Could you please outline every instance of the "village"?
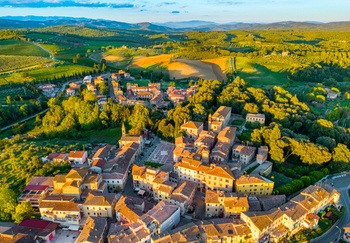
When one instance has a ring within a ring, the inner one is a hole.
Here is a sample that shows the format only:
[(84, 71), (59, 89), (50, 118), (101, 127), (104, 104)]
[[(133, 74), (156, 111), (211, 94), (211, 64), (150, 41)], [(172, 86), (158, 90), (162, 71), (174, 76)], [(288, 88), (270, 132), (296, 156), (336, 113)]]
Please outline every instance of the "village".
[[(61, 153), (51, 153), (41, 159), (46, 163), (70, 161), (72, 168), (68, 174), (59, 174), (53, 177), (33, 177), (18, 198), (19, 203), (28, 201), (39, 214), (41, 219), (28, 219), (0, 234), (1, 243), (8, 238), (22, 240), (35, 236), (48, 242), (105, 242), (152, 242), (156, 243), (175, 242), (278, 242), (304, 229), (311, 229), (317, 227), (319, 219), (318, 213), (329, 207), (340, 210), (340, 193), (329, 185), (311, 185), (291, 198), (273, 194), (274, 182), (266, 178), (272, 171), (272, 163), (268, 161), (268, 146), (255, 147), (251, 144), (241, 143), (236, 136), (237, 128), (230, 125), (232, 120), (232, 111), (230, 107), (221, 106), (205, 121), (184, 121), (181, 128), (185, 134), (175, 139), (175, 144), (164, 141), (147, 131), (137, 136), (127, 134), (124, 126), (118, 144), (101, 144), (91, 149)], [(141, 103), (155, 109), (160, 109), (184, 101), (196, 92), (197, 86), (194, 85), (187, 89), (180, 89), (170, 86), (166, 92), (162, 92), (159, 83), (150, 83), (146, 86), (128, 83), (124, 93), (120, 80), (134, 80), (128, 73), (121, 71), (110, 76), (87, 77), (81, 82), (69, 83), (69, 88), (65, 89), (65, 96), (73, 96), (79, 93), (83, 84), (98, 97), (98, 103), (101, 109), (108, 96), (100, 94), (99, 82), (107, 82), (110, 89), (110, 93), (116, 102), (126, 105)], [(246, 114), (246, 122), (266, 123), (264, 114)], [(43, 85), (39, 88), (49, 97), (55, 96), (60, 89), (52, 85)]]

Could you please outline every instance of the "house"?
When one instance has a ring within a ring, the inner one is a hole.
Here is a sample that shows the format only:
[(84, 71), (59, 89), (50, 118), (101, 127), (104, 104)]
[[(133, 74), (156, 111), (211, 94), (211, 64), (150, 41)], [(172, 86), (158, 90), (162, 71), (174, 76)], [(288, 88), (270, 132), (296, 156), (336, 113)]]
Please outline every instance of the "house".
[(107, 183), (108, 187), (108, 190), (112, 192), (122, 190), (124, 189), (127, 179), (130, 166), (135, 162), (136, 155), (139, 148), (139, 144), (133, 142), (129, 143), (119, 150), (118, 154), (115, 158), (110, 160), (105, 163), (102, 169), (102, 177), (103, 181)]
[(238, 218), (242, 212), (245, 212), (249, 210), (248, 200), (247, 196), (239, 196), (232, 193), (223, 192), (219, 191), (207, 190), (205, 196), (205, 217), (223, 217), (227, 218), (232, 216)]
[(139, 155), (144, 149), (145, 145), (145, 141), (144, 137), (140, 135), (141, 136), (122, 136), (119, 140), (118, 142), (121, 147), (125, 146), (132, 143), (138, 143), (139, 145), (138, 152), (137, 150), (137, 155)]
[(102, 171), (104, 166), (106, 162), (105, 160), (101, 159), (95, 159), (91, 164), (90, 170), (95, 172), (99, 174), (102, 174)]
[(246, 117), (246, 122), (257, 122), (263, 125), (264, 123), (265, 125), (265, 114), (256, 114), (248, 113)]
[(94, 191), (105, 192), (105, 186), (102, 182), (102, 176), (97, 174), (93, 174), (86, 168), (80, 168), (78, 169), (71, 169), (67, 175), (56, 175), (53, 182), (54, 186), (54, 191), (53, 189), (52, 195), (61, 195), (74, 196), (77, 200), (81, 199), (82, 193), (84, 191)]
[(87, 159), (88, 156), (87, 151), (71, 151), (68, 155), (68, 159), (71, 163), (76, 164), (80, 164), (80, 165), (85, 163)]
[(262, 195), (271, 195), (274, 186), (274, 182), (267, 179), (261, 176), (257, 175), (243, 175), (238, 178), (236, 178), (235, 183), (235, 190), (237, 193), (241, 193), (245, 195), (253, 194), (257, 196)]
[(76, 90), (79, 90), (81, 87), (81, 85), (77, 83), (73, 82), (72, 82), (70, 83), (69, 84), (69, 88)]
[(209, 166), (205, 165), (198, 161), (191, 159), (184, 159), (180, 162), (175, 163), (174, 168), (174, 172), (178, 175), (178, 179), (180, 182), (184, 180), (189, 181), (196, 182), (198, 190), (204, 191), (206, 189), (227, 191), (232, 193), (233, 187), (234, 178), (230, 169), (226, 166), (216, 166), (214, 163)]
[(134, 189), (138, 188), (154, 194), (153, 196), (157, 197), (157, 191), (163, 182), (168, 181), (169, 181), (169, 173), (155, 168), (143, 166), (133, 165), (132, 171), (133, 183)]
[(80, 243), (80, 242), (89, 243), (103, 243), (104, 241), (105, 236), (107, 232), (107, 219), (103, 217), (92, 217), (88, 216), (87, 219), (83, 228), (76, 240), (75, 242)]
[(176, 227), (179, 224), (180, 220), (181, 211), (179, 207), (170, 203), (162, 201), (146, 213), (145, 214), (141, 216), (139, 220), (143, 222), (147, 227), (149, 231), (151, 236), (153, 235), (162, 233)]
[(110, 158), (112, 150), (112, 146), (111, 145), (108, 145), (104, 146), (98, 149), (95, 153), (92, 158), (92, 160), (98, 159), (102, 159), (102, 160), (106, 161)]
[(233, 145), (236, 137), (236, 127), (228, 127), (228, 126), (224, 128), (218, 133), (217, 138), (218, 142), (224, 143), (228, 143), (230, 146), (230, 150)]
[[(276, 242), (274, 241), (280, 239), (282, 239), (291, 232), (289, 230), (284, 224), (288, 218), (282, 210), (277, 208), (271, 210), (266, 212), (245, 212), (241, 214), (241, 219), (246, 222), (250, 229), (252, 233), (252, 238), (261, 242)], [(278, 235), (278, 239), (274, 237), (269, 237), (279, 232), (283, 233)], [(272, 241), (271, 238), (275, 239)]]
[(262, 164), (267, 160), (268, 154), (268, 147), (266, 146), (260, 146), (262, 147), (258, 148), (258, 152), (256, 156), (256, 160), (258, 164)]
[(327, 98), (331, 100), (335, 100), (338, 96), (339, 98), (341, 94), (341, 92), (337, 92), (332, 89), (328, 88), (325, 88), (326, 94), (327, 94)]
[(182, 181), (178, 187), (172, 192), (170, 197), (166, 200), (164, 200), (180, 207), (181, 213), (183, 215), (187, 212), (190, 206), (192, 206), (192, 202), (197, 188), (196, 183), (188, 181)]
[(52, 192), (53, 188), (53, 183), (54, 177), (45, 177), (33, 176), (30, 180), (27, 185), (45, 186), (49, 186), (48, 187), (49, 192)]
[(75, 96), (76, 94), (76, 90), (71, 88), (67, 88), (66, 91), (66, 96)]
[(82, 205), (82, 211), (85, 217), (91, 216), (98, 217), (107, 217), (112, 218), (114, 213), (114, 207), (116, 202), (116, 198), (114, 193), (100, 194), (102, 193), (89, 193), (85, 201)]
[(112, 224), (109, 231), (108, 236), (107, 238), (109, 243), (133, 242), (148, 243), (151, 241), (150, 230), (141, 222), (134, 222), (136, 223), (124, 224), (120, 225), (116, 224)]
[(89, 76), (85, 76), (83, 80), (83, 83), (86, 84), (91, 84), (92, 82), (92, 77), (90, 74)]
[(255, 175), (255, 174), (264, 176), (268, 176), (272, 171), (273, 163), (268, 161), (265, 161), (265, 162), (261, 164), (254, 170), (249, 174), (254, 175)]
[(251, 162), (255, 155), (256, 148), (254, 147), (242, 145), (234, 145), (232, 149), (232, 159), (237, 159), (244, 164), (247, 164)]
[(211, 150), (215, 144), (216, 140), (216, 135), (214, 132), (208, 131), (202, 131), (197, 139), (194, 143), (194, 144), (197, 149), (200, 148), (205, 148), (209, 150)]
[(27, 185), (17, 199), (18, 203), (27, 202), (29, 202), (33, 208), (38, 208), (40, 203), (44, 197), (45, 198), (49, 193), (49, 188), (47, 185)]
[(187, 137), (191, 138), (195, 138), (196, 139), (203, 130), (203, 123), (201, 122), (195, 122), (191, 121), (189, 122), (185, 122), (180, 128), (185, 131)]
[(138, 222), (139, 217), (141, 216), (154, 206), (152, 204), (150, 208), (149, 202), (145, 200), (138, 197), (126, 196), (122, 195), (117, 202), (114, 209), (115, 209), (116, 216), (117, 222), (120, 222), (124, 224), (129, 223), (133, 223)]
[(342, 240), (346, 242), (350, 242), (350, 222), (345, 226), (343, 228), (344, 232), (342, 238)]
[(81, 221), (81, 216), (80, 209), (78, 203), (74, 202), (74, 196), (49, 196), (41, 201), (39, 208), (40, 214), (42, 219), (58, 223), (64, 226), (79, 225)]
[(228, 161), (229, 156), (230, 152), (230, 144), (228, 143), (218, 142), (212, 150), (210, 154), (210, 159), (211, 163), (227, 163)]
[(184, 136), (180, 136), (180, 137), (175, 138), (175, 145), (177, 148), (181, 148), (192, 149), (194, 148), (194, 144), (192, 139)]
[(223, 128), (227, 126), (231, 118), (231, 113), (232, 109), (231, 107), (221, 106), (220, 106), (213, 115), (209, 115), (208, 120), (208, 124), (209, 130), (213, 131), (217, 133), (221, 131), (222, 129)]
[(66, 153), (50, 153), (47, 157), (48, 162), (53, 162), (60, 163), (68, 160), (68, 154)]
[(217, 218), (217, 219), (204, 220), (200, 221), (192, 221), (192, 222), (172, 230), (166, 233), (161, 234), (152, 236), (152, 243), (184, 242), (192, 243), (207, 242), (219, 242), (250, 243), (255, 242), (251, 237), (251, 231), (246, 223), (242, 220), (236, 219)]
[(20, 224), (16, 225), (5, 231), (0, 234), (0, 242), (6, 243), (7, 242), (23, 242), (27, 243), (46, 242), (51, 242), (56, 235), (56, 230), (60, 224), (44, 220), (34, 219), (24, 219)]

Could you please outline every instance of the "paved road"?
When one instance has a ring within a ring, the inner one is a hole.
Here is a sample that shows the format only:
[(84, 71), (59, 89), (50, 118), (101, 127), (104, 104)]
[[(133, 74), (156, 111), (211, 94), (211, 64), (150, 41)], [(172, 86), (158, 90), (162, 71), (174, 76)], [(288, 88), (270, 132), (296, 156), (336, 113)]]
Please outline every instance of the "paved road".
[(348, 190), (349, 192), (350, 180), (350, 175), (346, 173), (346, 176), (332, 179), (332, 178), (327, 179), (325, 183), (332, 185), (333, 182), (333, 184), (335, 189), (336, 189), (341, 193), (341, 197), (340, 200), (343, 206), (345, 206), (345, 211), (343, 217), (338, 221), (336, 225), (332, 227), (329, 231), (320, 237), (315, 240), (311, 240), (310, 242), (314, 243), (337, 242), (343, 234), (343, 227), (350, 222), (350, 200)]
[(28, 120), (32, 119), (36, 117), (36, 115), (41, 114), (47, 113), (46, 112), (50, 109), (48, 108), (38, 113), (24, 119), (20, 120), (20, 121), (13, 124), (7, 126), (0, 129), (0, 131), (3, 131), (8, 129), (20, 123), (22, 123)]

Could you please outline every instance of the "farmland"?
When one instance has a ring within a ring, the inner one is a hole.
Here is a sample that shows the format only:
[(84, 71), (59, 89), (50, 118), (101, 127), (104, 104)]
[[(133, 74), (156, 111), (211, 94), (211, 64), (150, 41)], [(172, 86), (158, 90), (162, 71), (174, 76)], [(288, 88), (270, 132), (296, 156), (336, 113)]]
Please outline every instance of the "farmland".
[(49, 57), (48, 53), (43, 50), (39, 47), (36, 46), (31, 43), (22, 41), (14, 40), (2, 40), (4, 41), (0, 41), (0, 55), (7, 55), (14, 56), (12, 55), (21, 56), (34, 56)]
[(17, 70), (29, 67), (38, 66), (42, 66), (46, 63), (52, 62), (51, 61), (51, 60), (47, 58), (36, 56), (8, 56), (0, 55), (0, 73), (3, 72)]

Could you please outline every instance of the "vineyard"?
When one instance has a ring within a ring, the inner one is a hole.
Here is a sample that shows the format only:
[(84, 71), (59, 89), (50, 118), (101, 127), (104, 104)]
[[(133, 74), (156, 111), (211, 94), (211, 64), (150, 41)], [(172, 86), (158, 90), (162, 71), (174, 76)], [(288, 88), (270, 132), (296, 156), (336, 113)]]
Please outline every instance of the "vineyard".
[(6, 55), (27, 56), (34, 56), (49, 57), (49, 54), (40, 48), (30, 43), (24, 41), (12, 40), (2, 40), (4, 41), (0, 41), (0, 55)]
[(17, 70), (29, 67), (37, 66), (38, 65), (42, 65), (42, 66), (46, 63), (52, 62), (50, 61), (52, 60), (43, 57), (35, 56), (6, 56), (0, 55), (0, 72), (4, 72), (8, 71)]

